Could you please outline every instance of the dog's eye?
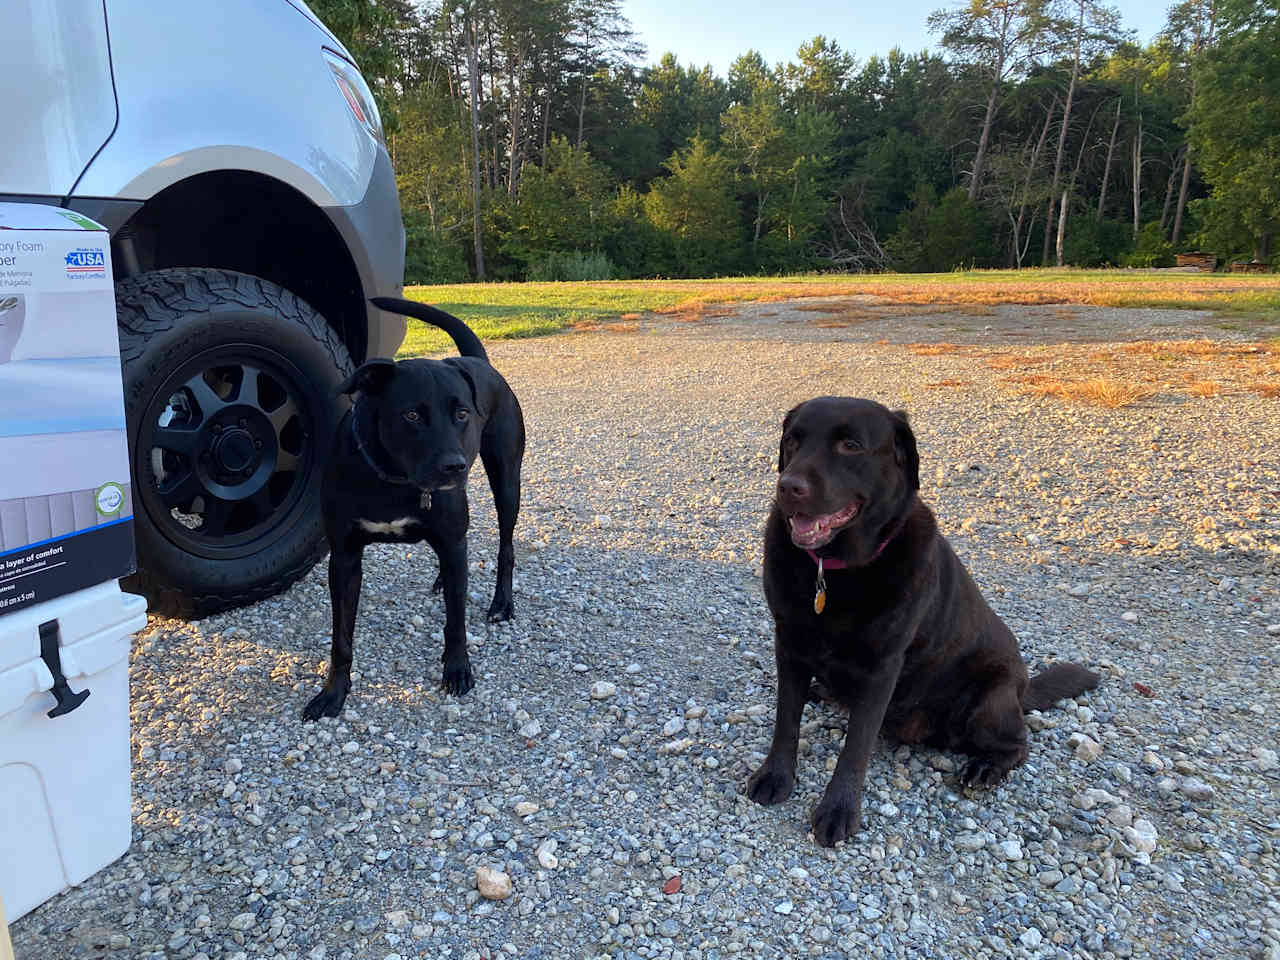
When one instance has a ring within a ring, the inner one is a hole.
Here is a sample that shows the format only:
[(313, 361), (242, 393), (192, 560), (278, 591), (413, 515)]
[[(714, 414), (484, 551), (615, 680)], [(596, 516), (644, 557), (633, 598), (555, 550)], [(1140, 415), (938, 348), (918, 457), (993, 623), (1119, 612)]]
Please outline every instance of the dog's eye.
[(403, 414), (404, 418), (409, 422), (416, 423), (420, 421), (420, 416), (417, 411), (409, 410)]
[(469, 416), (469, 411), (464, 408), (459, 408), (455, 413), (455, 417), (458, 422), (465, 422)]
[(837, 443), (837, 451), (846, 454), (852, 454), (862, 452), (863, 448), (861, 444), (856, 440), (851, 438), (844, 438)]

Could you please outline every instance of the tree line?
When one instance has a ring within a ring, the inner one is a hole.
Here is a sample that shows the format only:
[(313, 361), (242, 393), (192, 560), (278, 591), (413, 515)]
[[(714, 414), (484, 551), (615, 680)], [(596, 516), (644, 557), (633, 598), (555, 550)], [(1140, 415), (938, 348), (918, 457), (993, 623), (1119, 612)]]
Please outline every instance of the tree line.
[(408, 239), (406, 282), (444, 282), (468, 279), (588, 279), (809, 271), (943, 271), (961, 267), (1064, 265), (1170, 266), (1176, 251), (1204, 248), (1222, 260), (1272, 260), (1280, 218), (1280, 17), (1276, 0), (1183, 0), (1170, 8), (1165, 26), (1151, 43), (1138, 45), (1115, 9), (1095, 0), (973, 0), (932, 13), (927, 24), (940, 50), (857, 58), (836, 39), (817, 35), (788, 62), (770, 65), (754, 50), (739, 56), (725, 76), (667, 55), (648, 66), (617, 0), (315, 0), (310, 4), (354, 54), (379, 101), (397, 174)]

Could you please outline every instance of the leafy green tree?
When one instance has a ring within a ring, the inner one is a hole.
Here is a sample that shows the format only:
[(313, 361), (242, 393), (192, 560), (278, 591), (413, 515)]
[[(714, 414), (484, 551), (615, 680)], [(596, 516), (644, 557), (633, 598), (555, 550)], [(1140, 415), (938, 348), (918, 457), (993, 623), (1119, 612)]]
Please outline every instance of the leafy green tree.
[(586, 252), (598, 250), (609, 230), (614, 189), (607, 171), (585, 148), (574, 148), (564, 138), (554, 137), (541, 167), (535, 167), (525, 174), (520, 191), (510, 212), (509, 229), (502, 242), (503, 253), (527, 267), (551, 253)]
[(957, 187), (939, 199), (929, 185), (922, 185), (915, 195), (913, 207), (904, 213), (898, 229), (885, 245), (894, 268), (906, 272), (945, 272), (959, 267), (968, 268), (990, 266), (996, 257), (993, 226), (981, 208), (969, 199), (965, 190)]
[(695, 136), (687, 150), (677, 152), (664, 164), (671, 175), (652, 183), (644, 201), (645, 216), (651, 224), (671, 237), (677, 273), (691, 277), (715, 275), (736, 270), (740, 264), (739, 209), (732, 191), (733, 171), (731, 162), (708, 145), (700, 136)]
[(1190, 142), (1210, 188), (1210, 196), (1199, 203), (1204, 223), (1203, 239), (1221, 254), (1232, 255), (1251, 248), (1255, 259), (1267, 261), (1274, 255), (1274, 239), (1280, 228), (1280, 7), (1272, 0), (1222, 0), (1219, 42), (1204, 54), (1195, 68), (1197, 95), (1188, 113)]
[(795, 146), (788, 134), (779, 86), (765, 68), (759, 55), (753, 51), (737, 59), (731, 70), (731, 90), (735, 91), (736, 101), (721, 118), (725, 152), (741, 169), (752, 208), (752, 258), (758, 258), (759, 244), (766, 220), (782, 202), (789, 171), (796, 159)]
[(446, 90), (423, 85), (401, 99), (399, 109), (401, 124), (388, 135), (406, 228), (406, 283), (448, 282), (465, 279), (467, 271), (465, 252), (466, 227), (471, 215), (469, 178), (465, 160), (469, 147), (469, 134)]
[(604, 248), (622, 278), (661, 276), (671, 276), (677, 273), (675, 235), (655, 225), (646, 215), (646, 196), (625, 183), (618, 191), (613, 200), (610, 219), (611, 229), (604, 241)]
[(819, 35), (801, 45), (797, 53), (797, 63), (789, 63), (782, 69), (782, 82), (788, 109), (795, 114), (805, 108), (815, 113), (826, 113), (839, 121), (848, 107), (848, 85), (856, 67), (856, 62), (852, 55), (841, 49), (838, 43)]
[(714, 145), (718, 144), (720, 133), (720, 117), (729, 104), (726, 83), (712, 73), (710, 66), (682, 68), (672, 53), (666, 53), (658, 65), (643, 72), (641, 86), (636, 98), (634, 123), (653, 131), (656, 138), (656, 157), (659, 161), (638, 181), (642, 185), (662, 172), (662, 159), (686, 147), (695, 135)]

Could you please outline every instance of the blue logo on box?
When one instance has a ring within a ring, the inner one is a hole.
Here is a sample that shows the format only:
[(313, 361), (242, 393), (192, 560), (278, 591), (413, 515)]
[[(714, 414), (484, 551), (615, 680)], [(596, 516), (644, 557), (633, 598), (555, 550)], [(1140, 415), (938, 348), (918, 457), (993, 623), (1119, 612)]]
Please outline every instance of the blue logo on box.
[(78, 248), (68, 252), (65, 256), (66, 273), (70, 277), (105, 277), (105, 254), (101, 249), (85, 248)]

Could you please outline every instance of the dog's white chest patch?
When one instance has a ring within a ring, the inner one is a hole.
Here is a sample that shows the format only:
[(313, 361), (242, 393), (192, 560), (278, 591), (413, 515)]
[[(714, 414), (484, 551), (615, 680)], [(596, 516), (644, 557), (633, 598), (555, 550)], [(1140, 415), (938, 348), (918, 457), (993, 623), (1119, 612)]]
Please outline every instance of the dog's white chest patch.
[(360, 519), (357, 524), (367, 532), (385, 534), (401, 535), (410, 526), (415, 525), (419, 520), (415, 517), (404, 517), (388, 522), (376, 522)]

